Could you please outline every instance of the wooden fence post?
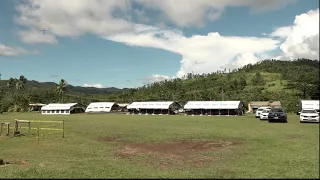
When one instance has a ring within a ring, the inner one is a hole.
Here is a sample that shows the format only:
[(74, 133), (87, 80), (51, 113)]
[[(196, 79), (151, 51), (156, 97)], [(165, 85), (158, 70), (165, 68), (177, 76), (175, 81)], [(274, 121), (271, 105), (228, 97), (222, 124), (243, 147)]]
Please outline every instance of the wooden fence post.
[(10, 123), (5, 124), (7, 125), (7, 136), (11, 135), (10, 134)]
[(31, 130), (31, 122), (29, 122), (28, 125), (28, 134), (30, 134)]
[(13, 129), (13, 133), (12, 137), (16, 137), (15, 136), (18, 131), (18, 122), (19, 121), (15, 120), (14, 128)]
[(64, 139), (64, 121), (63, 119), (62, 124), (63, 131), (62, 134), (63, 132), (62, 136)]
[(37, 127), (37, 143), (39, 146), (39, 127)]
[(2, 136), (3, 127), (3, 123), (0, 123), (0, 136)]

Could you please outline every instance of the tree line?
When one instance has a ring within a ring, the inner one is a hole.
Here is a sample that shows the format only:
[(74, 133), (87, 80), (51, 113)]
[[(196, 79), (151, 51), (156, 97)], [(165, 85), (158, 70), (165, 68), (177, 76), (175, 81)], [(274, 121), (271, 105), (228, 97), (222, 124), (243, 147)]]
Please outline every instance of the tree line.
[(298, 109), (297, 104), (300, 99), (319, 99), (319, 61), (315, 60), (301, 59), (291, 61), (266, 60), (256, 64), (249, 64), (237, 69), (218, 71), (206, 74), (197, 74), (189, 73), (182, 78), (177, 78), (153, 83), (137, 88), (126, 89), (111, 93), (96, 94), (86, 93), (78, 93), (71, 91), (67, 82), (62, 78), (55, 88), (39, 88), (35, 87), (25, 88), (26, 79), (23, 75), (16, 79), (12, 78), (6, 81), (6, 86), (0, 90), (0, 107), (2, 111), (26, 111), (29, 103), (49, 103), (78, 102), (87, 105), (91, 102), (95, 102), (110, 101), (122, 103), (129, 103), (135, 101), (177, 101), (183, 105), (188, 101), (193, 100), (201, 101), (214, 100), (243, 100), (246, 106), (249, 101), (281, 101), (283, 107), (290, 112), (294, 112)]

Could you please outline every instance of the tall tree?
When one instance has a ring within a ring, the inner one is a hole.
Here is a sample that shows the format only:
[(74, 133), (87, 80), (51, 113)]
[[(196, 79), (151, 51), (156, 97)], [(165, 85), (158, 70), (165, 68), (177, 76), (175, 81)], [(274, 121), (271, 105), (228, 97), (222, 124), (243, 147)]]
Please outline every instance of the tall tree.
[(62, 104), (63, 102), (64, 104), (64, 97), (67, 90), (68, 82), (63, 79), (61, 79), (57, 87), (56, 86), (56, 91), (59, 96), (60, 96)]
[(260, 86), (265, 85), (265, 81), (262, 75), (261, 75), (258, 71), (252, 79), (252, 84), (256, 86), (262, 85)]
[(292, 74), (292, 76), (290, 80), (289, 81), (287, 88), (290, 89), (296, 89), (301, 91), (302, 95), (301, 95), (304, 99), (308, 98), (318, 91), (319, 78), (317, 74), (306, 72), (302, 73), (298, 73)]
[(20, 79), (16, 79), (15, 82), (16, 90), (18, 91), (22, 89), (25, 89), (25, 85), (27, 81), (27, 79), (22, 75), (18, 78)]
[(13, 78), (9, 78), (11, 79), (7, 80), (7, 85), (6, 83), (7, 88), (12, 89), (14, 86), (15, 88), (16, 83), (16, 79)]
[(239, 89), (242, 90), (247, 86), (246, 79), (245, 78), (241, 76), (239, 79)]

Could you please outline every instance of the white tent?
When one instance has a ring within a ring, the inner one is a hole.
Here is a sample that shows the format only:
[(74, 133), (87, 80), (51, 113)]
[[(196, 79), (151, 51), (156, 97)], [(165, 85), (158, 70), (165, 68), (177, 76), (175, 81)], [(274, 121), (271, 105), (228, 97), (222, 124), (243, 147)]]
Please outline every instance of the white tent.
[(319, 111), (319, 100), (301, 100), (301, 108), (304, 109), (314, 109)]
[(90, 113), (107, 112), (111, 112), (117, 104), (114, 102), (93, 102), (95, 103), (90, 103), (89, 105), (85, 111), (86, 113)]
[(126, 107), (128, 108), (126, 109), (169, 109), (170, 105), (171, 105), (176, 102), (172, 101), (169, 101), (167, 102), (134, 102)]
[(172, 112), (177, 113), (179, 108), (181, 107), (181, 105), (174, 101), (168, 101), (164, 102), (134, 102), (127, 106), (127, 109), (131, 112), (136, 112), (140, 114), (162, 114), (162, 113), (166, 114), (170, 114), (170, 112)]
[(41, 113), (47, 115), (55, 115), (59, 114), (64, 115), (68, 115), (72, 113), (80, 113), (85, 111), (85, 106), (82, 105), (78, 103), (69, 103), (65, 104), (50, 104), (46, 105), (41, 108)]
[(238, 109), (243, 107), (243, 103), (242, 105), (241, 101), (189, 101), (184, 107), (184, 109)]
[(190, 101), (184, 106), (185, 112), (193, 115), (196, 114), (204, 115), (202, 114), (213, 115), (222, 115), (220, 114), (227, 115), (242, 115), (243, 113), (243, 102), (241, 101)]

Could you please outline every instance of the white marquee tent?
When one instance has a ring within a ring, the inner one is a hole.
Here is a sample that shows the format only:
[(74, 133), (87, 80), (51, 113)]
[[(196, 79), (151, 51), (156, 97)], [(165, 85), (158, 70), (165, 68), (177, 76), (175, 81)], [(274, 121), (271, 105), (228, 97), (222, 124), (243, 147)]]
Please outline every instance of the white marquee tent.
[(117, 103), (113, 102), (93, 102), (95, 103), (90, 103), (86, 110), (84, 111), (87, 113), (101, 113), (105, 112), (106, 113), (111, 112), (111, 111), (116, 109), (116, 107), (118, 107)]
[(301, 103), (301, 109), (314, 109), (318, 111), (319, 111), (319, 100), (301, 100), (300, 105)]
[(128, 109), (130, 113), (137, 114), (176, 114), (181, 105), (174, 101), (168, 101), (164, 102), (134, 102), (127, 106), (127, 110)]
[(75, 113), (81, 113), (85, 111), (85, 106), (82, 105), (78, 103), (69, 103), (65, 104), (50, 104), (46, 105), (41, 108), (41, 113), (47, 115), (59, 115), (59, 114), (63, 115), (67, 115)]
[(210, 115), (242, 115), (243, 113), (243, 108), (244, 106), (242, 101), (189, 101), (184, 107), (184, 108), (187, 113), (188, 114), (192, 114), (192, 115), (196, 114), (203, 115), (205, 114)]

